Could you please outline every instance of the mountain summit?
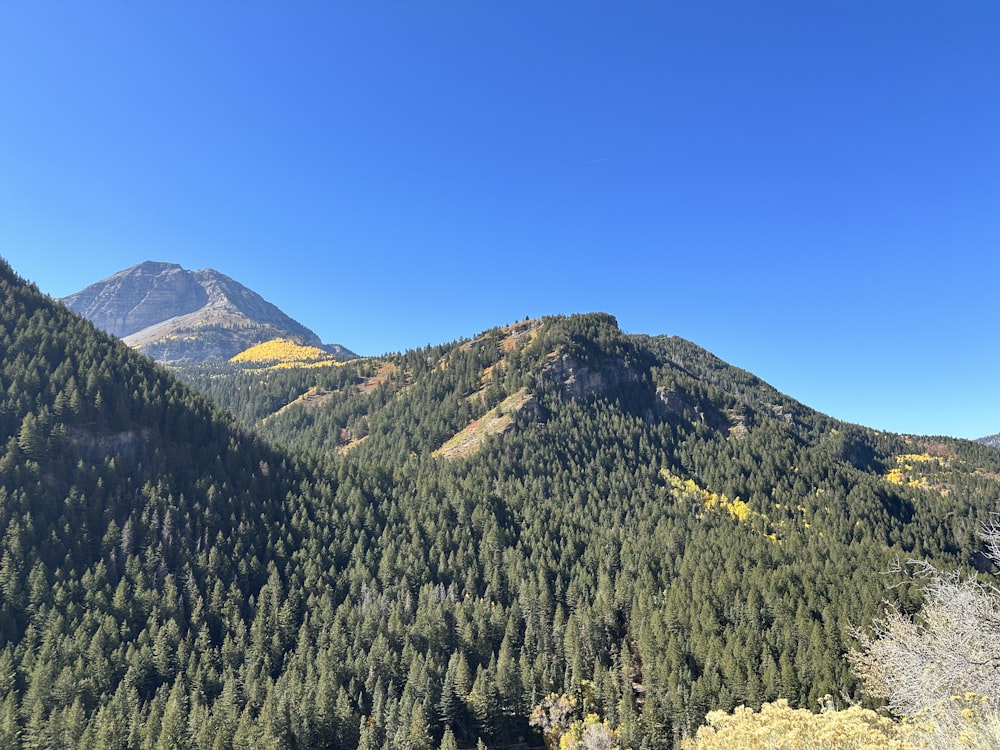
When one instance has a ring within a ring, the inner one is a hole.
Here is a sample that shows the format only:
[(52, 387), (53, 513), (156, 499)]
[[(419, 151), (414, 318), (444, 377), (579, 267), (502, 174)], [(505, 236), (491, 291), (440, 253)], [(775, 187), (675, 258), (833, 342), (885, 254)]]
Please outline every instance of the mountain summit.
[[(162, 362), (172, 364), (195, 364), (226, 360), (254, 345), (277, 338), (287, 339), (310, 346), (323, 346), (318, 336), (254, 292), (231, 278), (213, 269), (187, 270), (176, 264), (148, 261), (111, 275), (62, 300), (65, 304), (103, 329), (122, 338), (126, 343)], [(335, 354), (352, 355), (349, 351), (338, 345), (325, 347)]]

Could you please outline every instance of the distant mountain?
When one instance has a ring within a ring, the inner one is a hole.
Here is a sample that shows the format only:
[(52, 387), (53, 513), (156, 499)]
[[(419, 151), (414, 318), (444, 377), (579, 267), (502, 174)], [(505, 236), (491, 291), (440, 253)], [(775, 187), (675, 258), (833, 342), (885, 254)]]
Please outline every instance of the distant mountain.
[(107, 277), (62, 300), (67, 306), (156, 360), (170, 364), (199, 364), (226, 360), (255, 345), (278, 338), (290, 340), (302, 345), (321, 347), (345, 359), (356, 355), (339, 345), (324, 347), (316, 334), (246, 287), (220, 272), (210, 269), (189, 271), (176, 264), (147, 261)]
[(1000, 448), (1000, 433), (980, 438), (975, 442), (978, 442), (993, 447)]

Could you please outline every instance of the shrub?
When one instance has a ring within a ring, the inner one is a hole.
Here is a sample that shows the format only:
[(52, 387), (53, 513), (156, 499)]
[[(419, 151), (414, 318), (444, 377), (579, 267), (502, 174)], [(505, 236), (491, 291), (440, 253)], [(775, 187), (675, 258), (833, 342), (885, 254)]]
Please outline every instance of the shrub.
[(765, 703), (758, 712), (741, 705), (731, 713), (712, 711), (706, 717), (708, 725), (700, 728), (693, 739), (685, 740), (682, 744), (683, 750), (730, 750), (737, 748), (752, 750), (913, 750), (917, 747), (903, 738), (910, 730), (873, 711), (856, 706), (840, 711), (834, 710), (828, 700), (822, 712), (817, 714), (804, 709), (792, 709), (786, 700), (781, 699), (773, 703)]

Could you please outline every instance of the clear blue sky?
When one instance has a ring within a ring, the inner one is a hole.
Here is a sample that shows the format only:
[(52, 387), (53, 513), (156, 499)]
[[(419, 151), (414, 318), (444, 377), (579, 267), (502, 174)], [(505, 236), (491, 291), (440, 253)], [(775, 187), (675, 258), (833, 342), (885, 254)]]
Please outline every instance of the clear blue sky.
[(215, 268), (249, 286), (330, 341), (369, 355), (448, 341), (529, 316), (601, 310), (613, 313), (626, 332), (680, 335), (757, 374), (794, 398), (841, 419), (899, 432), (977, 437), (1000, 431), (1000, 299), (1000, 1), (861, 0), (568, 2), (180, 2), (5, 2), (0, 10), (0, 257), (56, 298), (146, 259)]

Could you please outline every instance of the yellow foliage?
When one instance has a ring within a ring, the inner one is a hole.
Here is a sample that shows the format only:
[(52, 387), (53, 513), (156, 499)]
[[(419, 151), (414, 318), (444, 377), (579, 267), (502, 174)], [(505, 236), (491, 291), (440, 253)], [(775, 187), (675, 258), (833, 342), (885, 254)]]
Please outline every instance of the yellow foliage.
[(918, 747), (906, 740), (901, 726), (873, 711), (854, 706), (842, 711), (829, 708), (818, 714), (802, 709), (792, 709), (786, 700), (782, 699), (772, 703), (764, 704), (759, 713), (740, 705), (731, 714), (723, 711), (711, 711), (706, 718), (708, 725), (700, 728), (695, 737), (684, 741), (681, 746), (685, 750), (730, 750), (735, 747), (756, 750), (914, 750)]
[(910, 476), (914, 469), (914, 465), (939, 460), (938, 458), (927, 453), (909, 453), (896, 456), (898, 466), (889, 470), (885, 476), (888, 481), (897, 485), (928, 489), (930, 485), (926, 476)]
[(725, 507), (738, 521), (743, 522), (749, 519), (752, 514), (752, 511), (745, 501), (737, 498)]
[(745, 522), (760, 515), (751, 509), (747, 503), (738, 497), (731, 500), (727, 496), (711, 492), (701, 487), (691, 479), (684, 480), (665, 469), (661, 469), (660, 476), (669, 483), (676, 497), (683, 500), (701, 502), (707, 511), (717, 508), (727, 511), (735, 519), (740, 522)]
[(538, 729), (542, 734), (547, 750), (560, 750), (563, 735), (568, 732), (577, 703), (575, 697), (565, 694), (550, 693), (534, 709), (529, 718), (529, 725)]
[(952, 696), (950, 702), (942, 701), (938, 707), (896, 722), (887, 717), (857, 706), (840, 711), (833, 709), (829, 695), (821, 701), (824, 707), (818, 714), (802, 709), (792, 709), (784, 699), (763, 705), (759, 713), (740, 705), (731, 713), (712, 711), (706, 717), (707, 726), (700, 727), (695, 737), (681, 742), (681, 750), (728, 750), (733, 747), (754, 750), (941, 750), (955, 748), (995, 748), (1000, 746), (1000, 719), (988, 698), (970, 692)]
[(902, 720), (908, 732), (909, 740), (919, 742), (918, 747), (931, 746), (935, 748), (942, 747), (997, 748), (1000, 744), (1000, 719), (995, 708), (995, 704), (989, 697), (970, 691), (960, 695), (952, 695), (949, 701), (941, 700), (936, 706), (922, 711), (916, 715)]
[(581, 721), (574, 721), (569, 728), (559, 739), (559, 750), (578, 750), (582, 748), (586, 750), (618, 750), (618, 734), (606, 721), (602, 721), (597, 714), (590, 713)]
[(236, 363), (270, 365), (279, 365), (330, 364), (334, 361), (332, 355), (318, 347), (301, 345), (284, 338), (278, 338), (253, 346), (231, 358), (229, 362)]
[(901, 470), (897, 468), (893, 468), (887, 472), (886, 477), (887, 480), (895, 484), (902, 485), (906, 483)]
[(897, 463), (912, 463), (927, 462), (935, 460), (935, 458), (927, 453), (920, 454), (903, 454), (897, 457)]

